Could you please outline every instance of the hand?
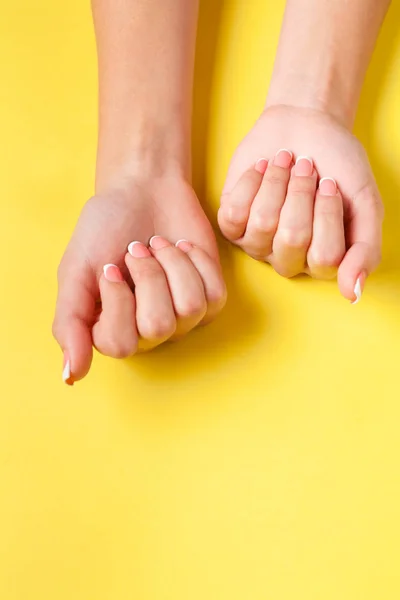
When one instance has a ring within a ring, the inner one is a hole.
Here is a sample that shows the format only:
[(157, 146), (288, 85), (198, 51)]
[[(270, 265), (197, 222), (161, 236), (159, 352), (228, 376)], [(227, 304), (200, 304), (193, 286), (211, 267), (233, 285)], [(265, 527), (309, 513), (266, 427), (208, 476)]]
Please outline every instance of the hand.
[(269, 262), (280, 275), (291, 277), (303, 272), (317, 278), (329, 279), (337, 275), (341, 293), (351, 301), (358, 301), (367, 277), (380, 263), (382, 236), (383, 204), (365, 152), (358, 140), (342, 125), (331, 116), (317, 110), (284, 106), (274, 106), (266, 109), (254, 127), (239, 146), (232, 160), (223, 192), (218, 217), (220, 228), (225, 237), (243, 249), (252, 257)]
[[(95, 196), (87, 202), (60, 265), (58, 274), (59, 290), (53, 332), (64, 353), (64, 380), (70, 384), (84, 377), (89, 370), (92, 358), (92, 344), (104, 355), (119, 358), (134, 354), (138, 348), (149, 349), (168, 340), (176, 340), (198, 325), (207, 323), (216, 317), (225, 303), (226, 291), (221, 272), (215, 236), (192, 188), (186, 181), (165, 176), (155, 181), (139, 180), (101, 196)], [(153, 235), (152, 247), (147, 247)], [(175, 246), (183, 237), (190, 242), (183, 241)]]

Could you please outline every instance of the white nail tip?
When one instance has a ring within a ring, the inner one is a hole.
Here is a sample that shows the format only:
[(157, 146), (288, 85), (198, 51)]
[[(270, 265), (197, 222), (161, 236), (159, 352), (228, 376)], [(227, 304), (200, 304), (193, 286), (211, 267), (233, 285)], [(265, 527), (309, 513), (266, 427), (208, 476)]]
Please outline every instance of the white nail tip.
[(268, 162), (268, 159), (264, 158), (261, 158), (257, 160), (255, 164), (255, 166), (256, 166), (263, 162)]
[(155, 235), (151, 237), (149, 241), (149, 244), (151, 248), (153, 248), (152, 243), (154, 239), (159, 237), (161, 236)]
[(276, 154), (277, 157), (280, 153), (285, 152), (287, 152), (293, 159), (293, 153), (289, 150), (285, 148), (283, 148), (279, 150), (278, 151)]
[(65, 383), (70, 379), (71, 373), (70, 366), (70, 362), (68, 359), (63, 370), (62, 377), (64, 383)]
[(352, 305), (355, 305), (359, 303), (361, 299), (362, 295), (362, 291), (360, 278), (358, 278), (354, 289), (354, 293), (356, 297), (356, 300), (352, 302)]
[(136, 245), (142, 243), (138, 241), (135, 241), (131, 242), (128, 246), (128, 250), (129, 254), (133, 255), (132, 254), (132, 248)]
[(332, 178), (328, 177), (325, 177), (320, 180), (320, 184), (325, 181), (330, 181), (334, 183), (336, 185), (337, 185), (336, 180)]
[(189, 243), (188, 240), (184, 239), (181, 239), (177, 241), (175, 245), (177, 248), (181, 242), (184, 242)]
[(116, 267), (116, 265), (112, 264), (106, 264), (103, 268), (103, 272), (106, 277), (107, 277), (107, 273), (108, 269), (112, 267)]
[(304, 159), (309, 161), (309, 162), (312, 166), (314, 165), (313, 161), (310, 157), (304, 156), (299, 156), (296, 161), (296, 165), (300, 160)]

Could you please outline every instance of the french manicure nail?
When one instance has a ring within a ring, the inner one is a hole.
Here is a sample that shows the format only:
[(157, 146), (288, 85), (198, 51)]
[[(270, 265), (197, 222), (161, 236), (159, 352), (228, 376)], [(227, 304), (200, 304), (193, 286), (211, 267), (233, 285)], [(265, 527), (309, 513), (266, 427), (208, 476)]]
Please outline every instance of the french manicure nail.
[(134, 241), (130, 243), (128, 247), (128, 251), (130, 255), (136, 258), (147, 258), (151, 256), (151, 254), (147, 247), (142, 243), (138, 241)]
[(74, 384), (73, 376), (72, 378), (71, 373), (70, 360), (68, 355), (65, 351), (64, 356), (64, 363), (62, 375), (63, 382), (70, 386)]
[(293, 155), (289, 150), (285, 149), (280, 149), (276, 154), (274, 160), (274, 165), (282, 168), (289, 168), (292, 163), (293, 157)]
[(150, 247), (155, 250), (160, 250), (167, 247), (171, 245), (169, 241), (164, 238), (160, 236), (154, 236), (150, 239), (149, 243)]
[(268, 160), (264, 158), (260, 158), (256, 163), (255, 166), (255, 170), (261, 174), (264, 175), (266, 171), (268, 164)]
[(314, 168), (314, 164), (311, 158), (304, 156), (299, 156), (296, 161), (295, 170), (295, 175), (302, 177), (308, 177), (312, 176)]
[(332, 178), (327, 177), (320, 180), (319, 189), (321, 195), (324, 196), (336, 196), (337, 192), (337, 185), (336, 181)]
[(356, 282), (354, 290), (354, 294), (356, 297), (356, 298), (352, 303), (352, 305), (355, 305), (359, 303), (362, 297), (362, 295), (363, 289), (362, 291), (361, 277), (358, 277), (357, 281)]
[(193, 245), (191, 243), (184, 239), (182, 239), (177, 242), (176, 242), (175, 246), (182, 250), (184, 252), (189, 252), (193, 247)]
[(116, 283), (123, 282), (124, 280), (123, 276), (120, 270), (116, 265), (112, 264), (108, 264), (103, 267), (103, 272), (106, 279), (111, 282)]

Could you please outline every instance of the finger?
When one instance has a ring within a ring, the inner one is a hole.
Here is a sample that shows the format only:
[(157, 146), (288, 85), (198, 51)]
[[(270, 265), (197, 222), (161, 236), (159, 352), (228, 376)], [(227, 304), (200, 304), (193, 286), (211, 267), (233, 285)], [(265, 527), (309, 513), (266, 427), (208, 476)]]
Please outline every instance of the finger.
[(94, 345), (101, 354), (115, 358), (125, 358), (134, 354), (137, 350), (138, 340), (135, 317), (135, 299), (118, 266), (109, 264), (103, 268), (103, 274), (100, 279), (100, 292), (102, 304), (102, 308), (98, 322), (94, 326), (92, 332)]
[(240, 244), (245, 250), (250, 255), (261, 260), (266, 260), (271, 253), (273, 239), (279, 223), (280, 213), (286, 197), (288, 184), (290, 179), (290, 168), (292, 164), (293, 155), (290, 151), (283, 149), (278, 151), (273, 161), (269, 162), (268, 167), (258, 192), (251, 207), (250, 214), (245, 234)]
[(93, 355), (91, 329), (94, 318), (97, 289), (94, 276), (87, 268), (76, 268), (60, 266), (58, 277), (58, 294), (55, 317), (53, 324), (53, 334), (62, 349), (64, 357), (63, 368), (63, 381), (69, 385), (83, 378), (89, 371)]
[(249, 216), (252, 203), (261, 185), (262, 179), (268, 164), (267, 159), (260, 159), (255, 166), (245, 172), (231, 192), (223, 195), (221, 199), (221, 206), (218, 212), (218, 221), (221, 231), (226, 238), (231, 241), (235, 241), (241, 238), (244, 234)]
[(181, 240), (176, 243), (176, 247), (185, 252), (193, 264), (202, 279), (207, 303), (207, 311), (201, 322), (203, 325), (210, 323), (219, 313), (225, 305), (227, 297), (226, 287), (220, 267), (205, 251), (185, 240)]
[(338, 281), (340, 290), (344, 297), (355, 303), (360, 301), (366, 279), (377, 267), (381, 260), (382, 238), (382, 227), (384, 215), (383, 203), (375, 184), (371, 184), (352, 200), (352, 213), (346, 228), (346, 234), (349, 248), (338, 271)]
[(324, 178), (320, 182), (315, 201), (314, 210), (313, 237), (307, 256), (307, 261), (309, 269), (309, 274), (313, 277), (319, 279), (332, 279), (336, 277), (338, 268), (346, 252), (344, 225), (343, 204), (342, 198), (335, 181), (330, 178)]
[(207, 311), (207, 305), (203, 283), (199, 274), (188, 256), (165, 239), (159, 236), (154, 236), (149, 242), (152, 252), (162, 267), (167, 279), (177, 320), (177, 327), (173, 339), (178, 339), (187, 333), (202, 321)]
[(310, 158), (299, 157), (292, 172), (288, 187), (286, 199), (280, 214), (279, 225), (273, 241), (273, 252), (270, 262), (278, 273), (285, 277), (292, 277), (305, 271), (307, 253), (312, 237), (313, 214), (317, 180), (317, 174), (314, 168), (313, 162)]
[(157, 346), (171, 337), (176, 329), (176, 320), (170, 292), (165, 274), (161, 266), (145, 245), (139, 242), (132, 242), (129, 246), (125, 261), (135, 286), (136, 310), (136, 321), (139, 334), (144, 341), (143, 347), (147, 349)]

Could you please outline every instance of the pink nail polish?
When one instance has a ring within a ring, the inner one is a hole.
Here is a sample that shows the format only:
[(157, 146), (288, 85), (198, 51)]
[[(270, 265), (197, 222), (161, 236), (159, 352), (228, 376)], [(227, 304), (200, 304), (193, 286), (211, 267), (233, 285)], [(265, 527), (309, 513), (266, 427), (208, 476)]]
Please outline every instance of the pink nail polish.
[(319, 191), (322, 196), (336, 196), (337, 192), (337, 185), (335, 180), (331, 178), (324, 178), (320, 180), (319, 189)]
[(134, 241), (130, 243), (128, 247), (128, 251), (130, 255), (136, 258), (146, 258), (151, 257), (151, 254), (148, 248), (142, 243), (137, 241)]
[(280, 149), (275, 156), (273, 164), (276, 166), (286, 169), (290, 167), (292, 163), (293, 157), (292, 153), (288, 150), (284, 149)]
[(165, 248), (171, 245), (169, 241), (164, 238), (160, 236), (154, 236), (150, 239), (149, 243), (150, 247), (154, 250), (160, 250)]
[(193, 245), (189, 242), (186, 240), (182, 239), (175, 243), (176, 247), (177, 247), (184, 252), (189, 252), (192, 248), (193, 250)]
[(103, 267), (103, 272), (106, 279), (111, 282), (116, 283), (123, 282), (124, 280), (123, 276), (120, 270), (116, 265), (112, 264), (108, 264)]
[(71, 365), (69, 356), (68, 352), (64, 351), (63, 362), (63, 367), (62, 378), (64, 383), (70, 386), (74, 386), (74, 379), (71, 373)]
[(309, 157), (299, 156), (296, 162), (295, 169), (295, 175), (302, 177), (309, 177), (313, 175), (314, 165), (312, 159), (308, 158)]
[(268, 164), (268, 160), (264, 158), (262, 158), (258, 160), (255, 165), (255, 170), (261, 174), (264, 175), (266, 171)]

